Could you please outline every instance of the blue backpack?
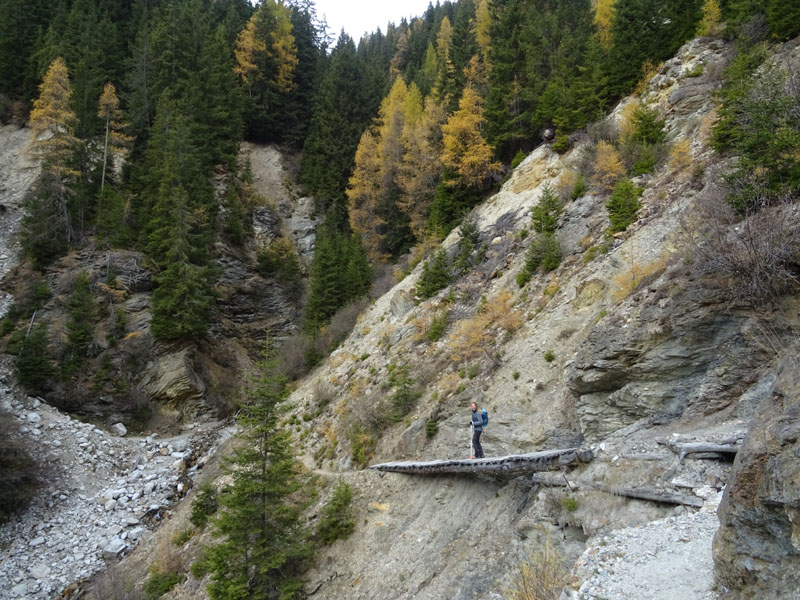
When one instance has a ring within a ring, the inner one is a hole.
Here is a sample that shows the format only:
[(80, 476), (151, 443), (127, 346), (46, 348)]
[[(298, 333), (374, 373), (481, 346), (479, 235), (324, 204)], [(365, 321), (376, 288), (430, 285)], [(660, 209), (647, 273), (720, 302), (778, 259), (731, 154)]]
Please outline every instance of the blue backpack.
[(489, 419), (488, 413), (485, 409), (481, 409), (482, 427), (486, 427), (488, 425)]

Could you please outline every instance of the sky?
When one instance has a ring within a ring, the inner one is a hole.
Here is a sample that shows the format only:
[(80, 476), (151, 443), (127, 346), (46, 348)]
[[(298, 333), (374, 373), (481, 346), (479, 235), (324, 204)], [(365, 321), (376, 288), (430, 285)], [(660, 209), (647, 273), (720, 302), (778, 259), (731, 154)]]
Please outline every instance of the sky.
[(367, 32), (373, 32), (379, 27), (385, 34), (387, 22), (398, 24), (403, 17), (421, 16), (427, 8), (431, 0), (315, 0), (316, 11), (319, 17), (325, 15), (330, 32), (336, 37), (342, 28), (357, 42)]

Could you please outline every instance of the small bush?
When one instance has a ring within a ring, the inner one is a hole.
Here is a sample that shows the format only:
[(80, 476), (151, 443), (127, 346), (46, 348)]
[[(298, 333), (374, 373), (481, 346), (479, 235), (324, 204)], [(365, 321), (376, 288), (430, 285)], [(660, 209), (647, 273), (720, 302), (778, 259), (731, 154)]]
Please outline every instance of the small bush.
[[(49, 342), (49, 335), (47, 325), (42, 323), (33, 327), (28, 336), (24, 338), (24, 330), (19, 330), (19, 342), (18, 351), (15, 363), (19, 381), (29, 393), (40, 393), (47, 390), (49, 381), (56, 375), (56, 370), (51, 358), (51, 354)], [(12, 346), (12, 339), (8, 346)]]
[(445, 310), (433, 317), (433, 319), (427, 333), (427, 338), (432, 342), (438, 341), (444, 334), (447, 328), (449, 316), (449, 311)]
[(644, 190), (634, 185), (630, 179), (623, 179), (617, 183), (611, 196), (606, 205), (609, 214), (610, 226), (607, 233), (612, 233), (623, 231), (632, 223), (636, 220), (638, 211), (641, 205), (639, 198)]
[(579, 173), (576, 179), (573, 187), (570, 194), (570, 199), (574, 201), (582, 197), (587, 193), (588, 189), (585, 178), (584, 178), (583, 174)]
[(352, 457), (355, 464), (361, 468), (365, 468), (374, 455), (375, 445), (375, 438), (365, 431), (363, 425), (356, 423), (351, 426), (347, 436), (351, 446)]
[(21, 440), (17, 438), (17, 427), (11, 415), (0, 409), (0, 524), (4, 523), (12, 513), (24, 507), (33, 495), (38, 486), (37, 467)]
[(518, 150), (511, 162), (511, 169), (513, 170), (523, 162), (527, 155), (523, 150)]
[(178, 572), (161, 572), (153, 569), (145, 583), (144, 588), (145, 596), (146, 600), (157, 600), (172, 589), (172, 588), (183, 580), (183, 575)]
[(595, 185), (603, 191), (611, 191), (619, 179), (625, 175), (625, 167), (617, 150), (611, 145), (602, 141), (597, 144), (596, 155), (593, 166), (593, 181)]
[(449, 260), (447, 254), (443, 248), (437, 251), (432, 260), (427, 260), (423, 267), (423, 270), (416, 287), (416, 294), (423, 299), (430, 298), (440, 290), (450, 285), (451, 275)]
[(610, 243), (607, 242), (602, 244), (592, 246), (587, 249), (583, 256), (582, 263), (585, 264), (592, 261), (600, 254), (607, 254), (611, 246)]
[(562, 154), (569, 150), (570, 144), (568, 135), (565, 133), (558, 132), (552, 145), (553, 151)]
[(520, 288), (524, 287), (530, 280), (532, 276), (531, 272), (527, 268), (523, 268), (523, 270), (518, 273), (516, 277), (516, 282)]
[(195, 532), (194, 529), (188, 529), (182, 530), (173, 535), (171, 542), (176, 546), (182, 546), (192, 538)]
[(529, 559), (520, 565), (510, 589), (506, 591), (506, 597), (510, 600), (558, 600), (567, 581), (567, 572), (564, 566), (564, 559), (554, 548), (548, 534), (540, 548), (532, 553)]
[(530, 274), (535, 273), (540, 267), (544, 272), (549, 272), (557, 268), (560, 264), (562, 256), (561, 249), (557, 239), (553, 234), (548, 233), (539, 234), (532, 242), (529, 248), (524, 269)]
[(548, 350), (544, 352), (543, 356), (544, 360), (548, 362), (548, 363), (553, 361), (556, 357), (555, 353), (551, 350)]
[(429, 419), (426, 422), (425, 428), (426, 432), (426, 436), (430, 438), (435, 436), (439, 430), (439, 426), (437, 422)]
[(318, 539), (324, 545), (329, 545), (339, 539), (345, 539), (351, 534), (355, 527), (355, 519), (351, 504), (354, 490), (343, 480), (339, 480), (336, 484), (331, 498), (323, 510), (317, 530)]
[(562, 507), (569, 512), (573, 512), (577, 510), (579, 506), (578, 500), (575, 497), (569, 496), (563, 498), (561, 502)]
[(514, 380), (518, 380), (520, 376), (520, 372), (518, 371), (514, 371), (512, 375), (512, 376)]
[(196, 497), (192, 503), (190, 518), (190, 522), (196, 527), (201, 528), (205, 526), (209, 517), (217, 511), (218, 507), (217, 489), (210, 483), (205, 483), (199, 490)]
[(298, 257), (293, 243), (288, 238), (276, 238), (269, 247), (260, 251), (257, 260), (257, 270), (263, 277), (274, 277), (285, 291), (290, 293), (296, 300), (301, 294), (303, 289), (301, 284), (302, 274)]

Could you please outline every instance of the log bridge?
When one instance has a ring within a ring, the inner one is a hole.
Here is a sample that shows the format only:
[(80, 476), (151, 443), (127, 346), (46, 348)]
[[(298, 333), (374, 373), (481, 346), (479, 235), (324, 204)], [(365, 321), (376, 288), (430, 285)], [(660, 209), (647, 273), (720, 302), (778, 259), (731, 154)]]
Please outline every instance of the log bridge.
[(551, 450), (532, 453), (499, 457), (476, 459), (439, 460), (424, 462), (392, 462), (372, 465), (368, 468), (384, 472), (430, 475), (441, 474), (483, 474), (514, 475), (559, 469), (573, 464), (590, 462), (594, 458), (592, 450), (577, 448)]

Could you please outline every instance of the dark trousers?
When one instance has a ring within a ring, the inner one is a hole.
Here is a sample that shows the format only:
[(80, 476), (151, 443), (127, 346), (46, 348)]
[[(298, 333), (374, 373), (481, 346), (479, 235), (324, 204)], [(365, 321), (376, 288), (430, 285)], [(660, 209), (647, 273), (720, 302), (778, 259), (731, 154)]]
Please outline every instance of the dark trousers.
[(477, 458), (483, 458), (484, 456), (482, 447), (480, 441), (482, 430), (473, 430), (472, 443), (472, 447), (475, 454), (473, 455)]

